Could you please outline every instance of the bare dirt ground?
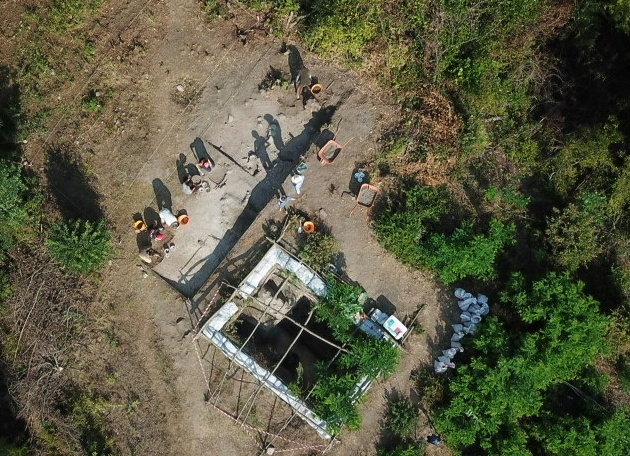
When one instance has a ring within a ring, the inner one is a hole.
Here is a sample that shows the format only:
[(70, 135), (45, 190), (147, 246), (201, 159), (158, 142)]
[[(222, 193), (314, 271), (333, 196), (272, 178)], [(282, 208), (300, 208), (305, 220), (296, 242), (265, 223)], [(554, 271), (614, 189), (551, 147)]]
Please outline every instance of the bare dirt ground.
[[(387, 396), (394, 390), (409, 395), (411, 371), (432, 361), (448, 328), (452, 298), (441, 295), (429, 278), (405, 268), (384, 251), (374, 239), (361, 208), (350, 214), (355, 200), (344, 194), (356, 164), (373, 158), (380, 127), (392, 120), (397, 109), (378, 97), (378, 92), (354, 73), (341, 71), (302, 52), (305, 63), (327, 88), (319, 101), (311, 99), (304, 107), (290, 89), (259, 90), (270, 65), (288, 72), (287, 57), (280, 53), (281, 40), (257, 31), (245, 45), (235, 36), (231, 21), (208, 22), (196, 0), (131, 1), (106, 3), (101, 21), (108, 38), (99, 40), (103, 54), (93, 69), (59, 95), (61, 101), (77, 98), (88, 85), (111, 95), (101, 112), (83, 118), (78, 129), (70, 113), (57, 119), (43, 143), (28, 145), (27, 155), (41, 163), (44, 147), (60, 138), (70, 141), (92, 168), (105, 212), (116, 227), (119, 243), (118, 253), (104, 273), (96, 300), (112, 314), (95, 327), (102, 333), (86, 350), (88, 358), (77, 375), (105, 387), (116, 401), (138, 404), (131, 414), (113, 410), (109, 416), (122, 454), (258, 454), (258, 441), (204, 402), (204, 380), (190, 335), (191, 323), (183, 295), (210, 297), (213, 291), (201, 287), (245, 229), (260, 230), (259, 210), (270, 216), (277, 216), (276, 189), (283, 181), (286, 194), (298, 196), (285, 180), (303, 153), (309, 168), (297, 206), (323, 217), (341, 243), (347, 274), (367, 289), (370, 295), (392, 303), (399, 315), (411, 314), (422, 303), (424, 307), (419, 320), (426, 333), (410, 337), (400, 369), (392, 378), (374, 385), (362, 407), (363, 429), (355, 433), (345, 432), (333, 455), (374, 454)], [(177, 249), (155, 269), (166, 281), (152, 274), (145, 276), (137, 256), (138, 244), (131, 225), (134, 212), (152, 216), (163, 206), (186, 210), (191, 216), (190, 224), (177, 230), (174, 240)], [(225, 174), (225, 186), (190, 197), (181, 191), (181, 168), (196, 162), (191, 145), (199, 137), (217, 166), (207, 178)], [(339, 142), (352, 140), (330, 166), (320, 166), (307, 143), (322, 122), (312, 114), (324, 106), (335, 127), (340, 120)], [(265, 138), (271, 121), (280, 129), (265, 148), (267, 155), (248, 156)], [(252, 26), (257, 18), (241, 11), (235, 20), (242, 26)], [(431, 448), (427, 454), (447, 454), (443, 448)], [(218, 145), (233, 161), (210, 144)]]

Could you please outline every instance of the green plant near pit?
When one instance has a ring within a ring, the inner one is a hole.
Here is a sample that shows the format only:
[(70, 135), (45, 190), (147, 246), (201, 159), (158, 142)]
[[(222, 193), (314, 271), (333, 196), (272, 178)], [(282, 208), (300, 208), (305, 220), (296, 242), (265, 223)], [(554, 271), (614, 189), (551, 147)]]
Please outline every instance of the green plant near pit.
[(318, 322), (325, 322), (329, 326), (333, 333), (334, 337), (343, 342), (350, 341), (350, 329), (353, 325), (357, 316), (362, 310), (362, 306), (359, 301), (359, 296), (365, 291), (359, 286), (348, 284), (344, 282), (332, 275), (327, 276), (327, 295), (319, 301), (315, 309), (315, 317)]
[(49, 254), (61, 264), (68, 273), (82, 275), (89, 274), (101, 268), (105, 263), (112, 249), (111, 234), (104, 221), (96, 223), (78, 219), (70, 222), (60, 222), (52, 226), (47, 243)]
[(346, 369), (357, 373), (358, 377), (367, 377), (373, 380), (380, 376), (385, 378), (395, 372), (401, 357), (401, 350), (387, 339), (382, 339), (378, 340), (360, 333), (356, 335), (352, 336), (348, 344), (350, 348), (350, 352), (342, 355), (339, 360), (339, 365)]
[(301, 363), (298, 364), (296, 371), (297, 376), (296, 380), (292, 382), (287, 385), (288, 389), (295, 395), (299, 397), (303, 396), (303, 391), (301, 386), (303, 381), (303, 375), (304, 369)]
[(344, 425), (351, 429), (358, 429), (360, 425), (360, 417), (357, 408), (361, 398), (356, 385), (366, 380), (373, 380), (380, 376), (387, 376), (395, 371), (401, 357), (401, 349), (388, 340), (377, 340), (357, 331), (355, 324), (357, 316), (363, 310), (358, 298), (365, 291), (359, 286), (346, 283), (331, 274), (327, 278), (327, 295), (320, 300), (315, 310), (315, 317), (320, 322), (324, 322), (332, 331), (335, 338), (343, 342), (348, 350), (340, 357), (335, 365), (330, 367), (322, 363), (317, 364), (318, 379), (313, 389), (312, 395), (315, 412), (328, 423), (329, 432), (336, 435)]
[(357, 384), (366, 380), (370, 381), (374, 380), (379, 376), (386, 376), (394, 372), (398, 365), (402, 351), (389, 340), (377, 340), (360, 333), (346, 338), (349, 342), (347, 346), (351, 350), (340, 357), (336, 367), (340, 372), (335, 371), (322, 363), (317, 365), (318, 375), (318, 380), (313, 389), (313, 407), (316, 413), (327, 422), (329, 431), (334, 434), (338, 433), (344, 425), (353, 430), (358, 429), (361, 423), (358, 406), (362, 398), (357, 388)]
[(319, 232), (307, 234), (302, 249), (299, 253), (299, 257), (306, 263), (317, 271), (323, 271), (329, 264), (333, 263), (339, 253), (337, 239), (331, 234)]
[(328, 430), (331, 434), (336, 434), (341, 430), (344, 425), (353, 430), (359, 429), (361, 421), (357, 406), (357, 399), (353, 394), (358, 379), (355, 375), (349, 374), (338, 374), (330, 372), (325, 366), (320, 364), (317, 369), (320, 371), (319, 379), (313, 388), (312, 392), (312, 396), (315, 403), (314, 410), (317, 414), (327, 422)]

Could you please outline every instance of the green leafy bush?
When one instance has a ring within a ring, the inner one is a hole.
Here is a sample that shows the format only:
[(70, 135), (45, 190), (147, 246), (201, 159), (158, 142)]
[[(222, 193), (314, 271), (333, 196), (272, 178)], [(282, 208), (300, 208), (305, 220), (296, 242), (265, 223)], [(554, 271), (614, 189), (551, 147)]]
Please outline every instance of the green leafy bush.
[(552, 273), (529, 285), (520, 277), (516, 277), (502, 296), (502, 302), (513, 304), (525, 327), (517, 334), (508, 331), (496, 317), (487, 317), (473, 340), (475, 353), (470, 364), (458, 366), (457, 376), (449, 383), (451, 402), (435, 414), (436, 429), (448, 436), (449, 444), (459, 450), (478, 445), (489, 455), (528, 454), (526, 448), (529, 440), (536, 437), (531, 425), (545, 421), (547, 407), (562, 408), (562, 399), (555, 400), (559, 385), (579, 377), (597, 356), (607, 352), (605, 337), (608, 320), (598, 311), (598, 303), (584, 292), (584, 284), (572, 280), (568, 274), (559, 275)]
[(450, 283), (468, 276), (487, 280), (495, 277), (495, 260), (504, 248), (514, 243), (515, 226), (493, 219), (486, 235), (479, 233), (472, 221), (465, 221), (451, 235), (439, 232), (437, 223), (448, 210), (449, 196), (443, 187), (416, 186), (411, 188), (400, 198), (392, 198), (376, 218), (375, 229), (378, 237), (382, 244), (404, 262), (416, 267), (428, 267), (436, 271), (444, 283)]
[(497, 275), (494, 264), (497, 257), (505, 247), (514, 244), (515, 226), (510, 224), (505, 224), (497, 220), (491, 220), (488, 235), (476, 234), (474, 225), (470, 222), (465, 222), (450, 235), (439, 233), (432, 234), (421, 250), (422, 259), (423, 263), (435, 270), (444, 283), (449, 284), (466, 277), (473, 277), (486, 280), (492, 279)]
[(403, 262), (417, 267), (423, 262), (419, 246), (431, 229), (447, 211), (449, 199), (445, 187), (414, 186), (410, 188), (403, 188), (403, 194), (399, 197), (391, 197), (384, 208), (377, 215), (375, 221), (375, 230), (380, 242)]
[(49, 254), (61, 264), (67, 272), (74, 274), (88, 274), (101, 268), (105, 262), (112, 249), (111, 238), (111, 232), (107, 229), (104, 221), (96, 223), (80, 219), (69, 222), (61, 222), (56, 224), (51, 228), (47, 243)]
[(414, 376), (415, 385), (419, 396), (420, 406), (426, 410), (432, 410), (444, 401), (447, 388), (445, 382), (445, 377), (441, 375), (435, 374), (432, 368), (418, 370)]
[(358, 429), (360, 426), (360, 416), (357, 409), (356, 398), (353, 392), (358, 379), (355, 375), (347, 374), (340, 375), (329, 372), (325, 367), (320, 367), (320, 377), (312, 391), (312, 395), (315, 401), (314, 411), (327, 422), (329, 432), (336, 435), (345, 424), (350, 429)]
[(348, 284), (331, 275), (327, 279), (327, 295), (319, 301), (315, 309), (315, 316), (317, 321), (324, 321), (330, 328), (337, 339), (343, 342), (349, 341), (350, 336), (350, 327), (354, 324), (357, 315), (362, 311), (362, 307), (359, 301), (359, 296), (363, 293), (363, 289), (358, 286)]
[(304, 244), (298, 255), (303, 261), (316, 270), (321, 271), (325, 269), (330, 263), (333, 263), (339, 252), (338, 247), (338, 242), (332, 234), (324, 233), (317, 231), (306, 236)]
[(413, 406), (409, 400), (405, 398), (403, 398), (390, 402), (387, 417), (387, 427), (392, 433), (401, 438), (412, 438), (418, 423), (418, 410)]
[(571, 203), (562, 211), (556, 210), (552, 217), (548, 219), (548, 227), (546, 231), (547, 239), (551, 247), (554, 261), (561, 267), (574, 272), (581, 266), (585, 266), (599, 255), (604, 252), (605, 246), (603, 242), (605, 223), (607, 219), (606, 214), (607, 202), (605, 196), (599, 193), (586, 192), (579, 196), (577, 203)]
[(38, 194), (32, 190), (34, 183), (29, 183), (23, 176), (21, 166), (4, 161), (0, 161), (0, 236), (2, 236), (3, 244), (1, 251), (7, 251), (13, 244), (14, 240), (24, 240), (28, 235), (31, 230), (30, 225), (34, 221), (31, 217), (31, 213), (39, 201)]
[(345, 368), (356, 372), (359, 377), (365, 376), (373, 380), (379, 376), (387, 377), (392, 374), (396, 369), (400, 360), (401, 354), (401, 350), (387, 339), (378, 340), (362, 334), (358, 334), (351, 339), (349, 345), (351, 349), (349, 353), (344, 353), (339, 360), (339, 365)]
[(401, 350), (389, 340), (378, 340), (356, 331), (355, 321), (362, 308), (359, 298), (364, 291), (361, 287), (345, 283), (334, 276), (330, 274), (327, 278), (328, 291), (326, 297), (321, 299), (315, 309), (316, 319), (331, 328), (336, 339), (344, 342), (347, 351), (340, 356), (335, 364), (329, 367), (322, 363), (317, 365), (318, 377), (312, 394), (315, 412), (327, 422), (331, 433), (336, 434), (345, 424), (351, 429), (359, 429), (360, 419), (357, 407), (361, 393), (355, 389), (358, 382), (366, 380), (373, 380), (380, 376), (387, 376), (395, 371), (401, 356)]

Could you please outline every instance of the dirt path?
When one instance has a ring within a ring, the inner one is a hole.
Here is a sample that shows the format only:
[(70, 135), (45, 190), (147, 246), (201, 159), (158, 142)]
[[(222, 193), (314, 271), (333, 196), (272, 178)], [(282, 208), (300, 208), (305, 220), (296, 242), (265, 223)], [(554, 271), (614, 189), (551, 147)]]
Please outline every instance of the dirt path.
[[(413, 334), (405, 344), (405, 352), (398, 371), (390, 379), (378, 381), (370, 390), (367, 399), (361, 407), (362, 430), (354, 432), (347, 432), (342, 435), (343, 444), (334, 450), (336, 455), (373, 454), (375, 443), (379, 441), (383, 415), (386, 409), (387, 398), (400, 394), (413, 397), (413, 382), (410, 377), (413, 370), (430, 365), (442, 348), (442, 340), (448, 339), (449, 321), (455, 321), (455, 301), (437, 289), (433, 281), (419, 272), (405, 267), (382, 248), (375, 238), (366, 220), (365, 208), (355, 207), (354, 196), (342, 192), (351, 190), (348, 186), (357, 163), (371, 159), (370, 150), (377, 138), (372, 130), (376, 113), (386, 112), (388, 107), (374, 105), (372, 110), (362, 110), (362, 100), (353, 100), (342, 107), (338, 114), (344, 119), (339, 134), (341, 144), (351, 133), (355, 138), (330, 165), (323, 166), (312, 156), (304, 185), (304, 195), (300, 202), (309, 213), (325, 215), (324, 221), (332, 227), (333, 233), (339, 240), (347, 275), (362, 285), (370, 295), (380, 303), (394, 310), (399, 317), (412, 316), (420, 306), (424, 306), (418, 318), (419, 325), (426, 331), (421, 335)], [(427, 454), (446, 454), (442, 448), (430, 447)], [(372, 179), (371, 183), (378, 186), (378, 180)], [(330, 193), (331, 184), (336, 190)], [(422, 433), (428, 433), (428, 429), (422, 429)], [(350, 124), (344, 127), (347, 118)]]

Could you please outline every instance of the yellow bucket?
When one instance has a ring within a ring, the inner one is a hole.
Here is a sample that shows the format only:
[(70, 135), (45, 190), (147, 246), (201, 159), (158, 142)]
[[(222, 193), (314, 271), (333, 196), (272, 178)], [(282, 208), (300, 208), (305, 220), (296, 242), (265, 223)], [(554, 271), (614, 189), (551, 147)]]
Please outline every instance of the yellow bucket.
[(313, 95), (317, 95), (321, 93), (323, 91), (323, 87), (321, 84), (317, 83), (318, 84), (315, 84), (310, 88), (311, 92)]
[(147, 227), (144, 221), (142, 220), (137, 220), (139, 221), (135, 221), (133, 225), (134, 229), (139, 231), (143, 231), (147, 229)]
[(182, 214), (178, 216), (178, 221), (180, 225), (186, 225), (188, 224), (190, 219), (188, 215), (186, 214)]

